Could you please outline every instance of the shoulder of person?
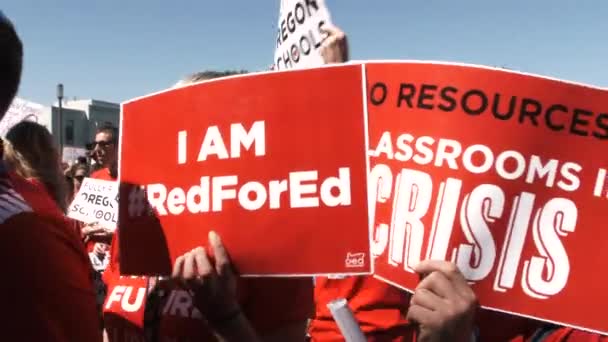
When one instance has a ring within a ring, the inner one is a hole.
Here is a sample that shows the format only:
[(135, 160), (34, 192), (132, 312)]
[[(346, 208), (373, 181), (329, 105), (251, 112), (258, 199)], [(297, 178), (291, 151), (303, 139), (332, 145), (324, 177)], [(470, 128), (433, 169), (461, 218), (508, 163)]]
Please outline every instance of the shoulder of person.
[(32, 212), (31, 207), (25, 201), (22, 196), (17, 193), (8, 183), (0, 181), (0, 223), (3, 223), (12, 217), (19, 214)]

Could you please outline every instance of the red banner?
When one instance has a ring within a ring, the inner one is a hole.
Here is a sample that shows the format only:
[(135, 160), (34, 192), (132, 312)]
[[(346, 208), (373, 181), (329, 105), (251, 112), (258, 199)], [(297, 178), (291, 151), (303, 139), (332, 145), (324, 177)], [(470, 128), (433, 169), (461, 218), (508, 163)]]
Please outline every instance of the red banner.
[(608, 259), (608, 233), (602, 228), (608, 218), (606, 182), (608, 154), (602, 149), (608, 137), (608, 93), (603, 90), (505, 71), (466, 66), (419, 63), (380, 63), (366, 65), (370, 129), (370, 214), (374, 222), (372, 249), (375, 259), (375, 272), (378, 277), (404, 289), (414, 290), (420, 278), (411, 269), (422, 259), (453, 260), (470, 282), (484, 307), (607, 333), (608, 327), (605, 310), (608, 305), (608, 293), (605, 289), (605, 266)]
[(134, 100), (123, 105), (120, 165), (121, 198), (119, 218), (121, 254), (121, 271), (126, 274), (169, 274), (174, 259), (198, 246), (206, 246), (208, 231), (215, 230), (221, 236), (238, 270), (244, 275), (362, 274), (370, 272), (369, 238), (366, 184), (367, 170), (366, 119), (364, 111), (364, 84), (360, 64), (306, 71), (249, 75), (211, 81)]

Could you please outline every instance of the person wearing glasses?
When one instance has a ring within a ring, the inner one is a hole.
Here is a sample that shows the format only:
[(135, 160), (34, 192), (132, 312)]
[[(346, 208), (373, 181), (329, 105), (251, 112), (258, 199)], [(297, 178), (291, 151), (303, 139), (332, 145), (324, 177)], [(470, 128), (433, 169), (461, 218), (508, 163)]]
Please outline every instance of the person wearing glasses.
[(101, 168), (91, 175), (91, 178), (100, 179), (110, 181), (116, 181), (118, 173), (118, 129), (112, 126), (103, 126), (97, 130), (94, 142), (90, 144), (92, 151), (92, 155)]
[[(109, 181), (116, 181), (118, 173), (118, 129), (108, 125), (98, 129), (96, 133), (94, 142), (90, 144), (91, 152), (91, 157), (96, 160), (100, 168), (91, 174), (91, 178)], [(111, 243), (113, 231), (94, 223), (85, 225), (82, 230), (83, 235), (87, 241), (87, 251), (92, 253), (95, 242)]]

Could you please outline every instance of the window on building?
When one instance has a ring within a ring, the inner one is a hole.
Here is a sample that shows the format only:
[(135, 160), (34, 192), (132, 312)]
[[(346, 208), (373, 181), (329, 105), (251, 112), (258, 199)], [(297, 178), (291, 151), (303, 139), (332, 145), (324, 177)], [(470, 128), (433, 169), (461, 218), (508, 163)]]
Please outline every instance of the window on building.
[(65, 132), (65, 144), (68, 145), (74, 145), (74, 124), (75, 126), (74, 120), (68, 120), (66, 121)]

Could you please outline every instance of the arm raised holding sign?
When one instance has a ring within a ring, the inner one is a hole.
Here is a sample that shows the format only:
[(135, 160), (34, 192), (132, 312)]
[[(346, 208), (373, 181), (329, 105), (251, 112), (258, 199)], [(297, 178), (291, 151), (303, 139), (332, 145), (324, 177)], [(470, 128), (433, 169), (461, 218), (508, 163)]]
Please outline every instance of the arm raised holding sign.
[(87, 224), (82, 228), (81, 232), (84, 237), (85, 241), (89, 241), (100, 242), (110, 244), (114, 233), (113, 229), (109, 229), (101, 226), (97, 223), (90, 223), (92, 224)]
[(327, 35), (320, 48), (320, 53), (324, 60), (325, 64), (342, 63), (349, 61), (349, 50), (347, 36), (342, 30), (335, 26), (327, 23), (323, 30)]
[(411, 300), (407, 315), (408, 320), (417, 323), (419, 327), (418, 341), (422, 342), (439, 341), (470, 341), (473, 330), (474, 318), (477, 306), (477, 299), (473, 291), (462, 274), (453, 263), (442, 261), (428, 260), (420, 263), (415, 269), (423, 278), (417, 287)]
[(228, 255), (218, 235), (211, 231), (208, 238), (215, 258), (214, 262), (210, 260), (204, 248), (199, 247), (177, 258), (173, 271), (173, 276), (185, 282), (195, 293), (194, 304), (206, 318), (217, 337), (223, 341), (258, 341), (258, 336), (247, 319), (237, 301), (236, 289), (237, 277), (234, 272)]

